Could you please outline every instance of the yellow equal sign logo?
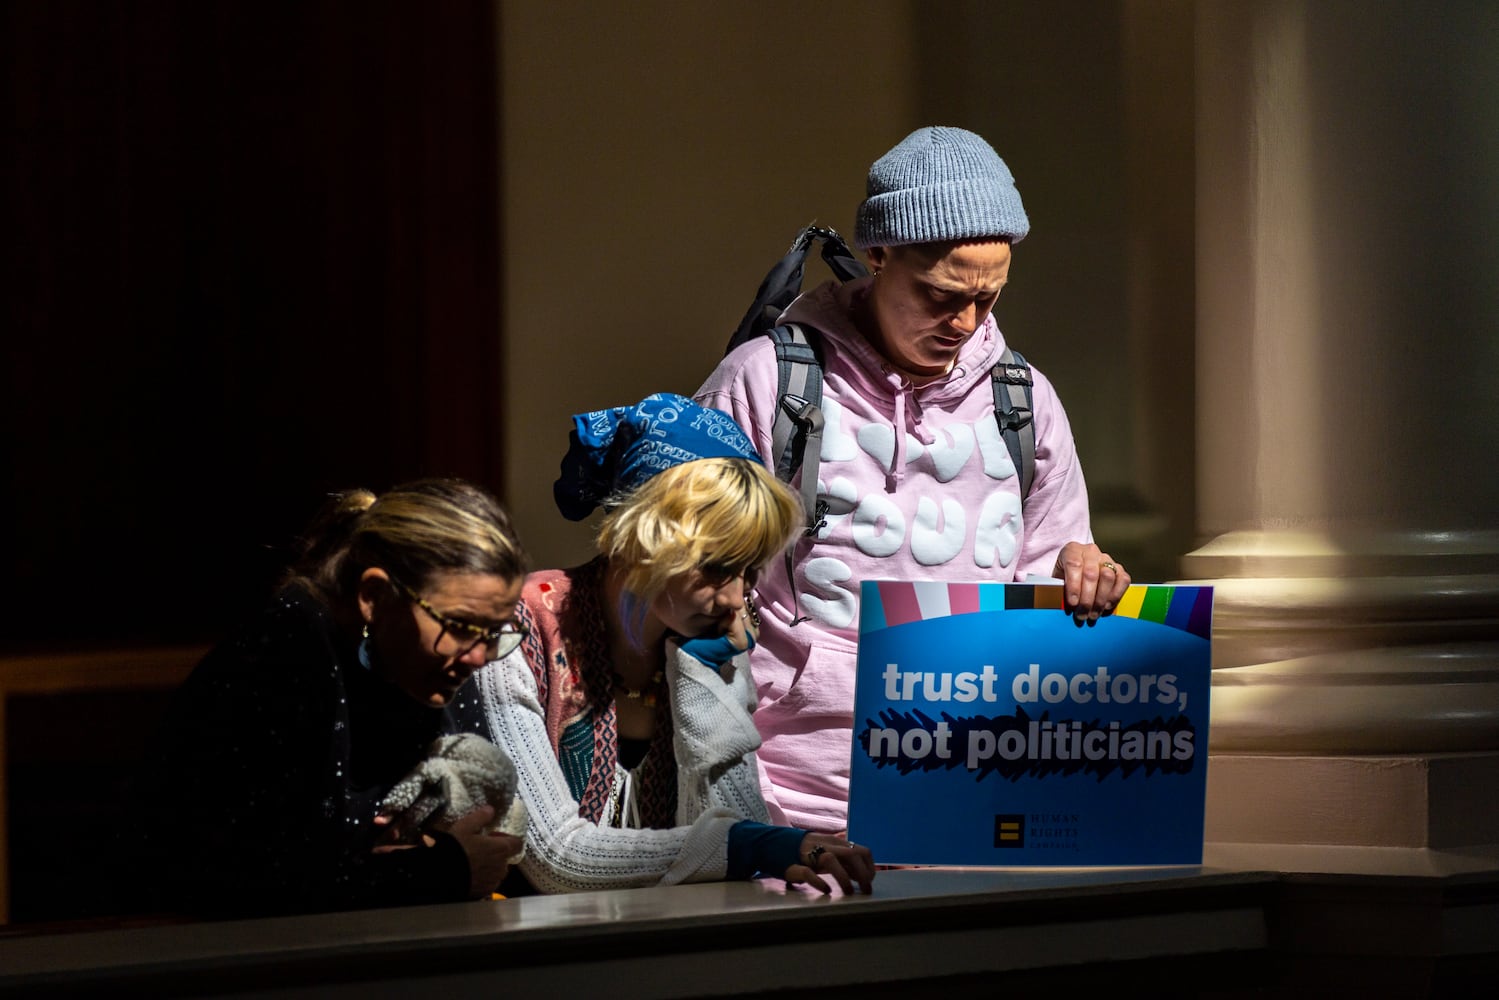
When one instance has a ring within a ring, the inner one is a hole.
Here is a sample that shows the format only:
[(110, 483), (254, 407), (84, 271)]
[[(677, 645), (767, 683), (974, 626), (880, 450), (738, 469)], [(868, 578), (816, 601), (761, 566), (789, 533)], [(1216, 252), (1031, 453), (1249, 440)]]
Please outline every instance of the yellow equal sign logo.
[(1025, 818), (1024, 814), (999, 814), (995, 816), (994, 839), (994, 847), (999, 848), (1020, 848), (1024, 846), (1024, 826)]

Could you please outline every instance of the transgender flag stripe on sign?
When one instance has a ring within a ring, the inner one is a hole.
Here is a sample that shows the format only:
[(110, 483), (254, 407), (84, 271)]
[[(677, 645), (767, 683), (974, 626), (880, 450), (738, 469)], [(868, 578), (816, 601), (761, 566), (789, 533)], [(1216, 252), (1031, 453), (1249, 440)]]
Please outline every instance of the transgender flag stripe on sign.
[[(996, 583), (956, 583), (876, 581), (878, 600), (865, 600), (861, 609), (862, 630), (866, 632), (935, 618), (992, 611), (1058, 609), (1062, 607), (1060, 585), (1007, 585)], [(1206, 639), (1210, 638), (1212, 595), (1211, 587), (1178, 587), (1159, 585), (1131, 585), (1113, 614), (1162, 624)]]

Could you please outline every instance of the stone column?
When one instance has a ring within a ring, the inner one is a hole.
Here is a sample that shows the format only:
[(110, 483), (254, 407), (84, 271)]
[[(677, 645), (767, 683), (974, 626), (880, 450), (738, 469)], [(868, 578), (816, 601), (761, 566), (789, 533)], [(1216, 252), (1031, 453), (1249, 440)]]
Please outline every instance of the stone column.
[(1184, 559), (1185, 576), (1217, 587), (1208, 830), (1209, 840), (1435, 847), (1499, 839), (1499, 468), (1499, 4), (1343, 0), (1209, 0), (1198, 5), (1196, 30), (1198, 526), (1206, 542)]

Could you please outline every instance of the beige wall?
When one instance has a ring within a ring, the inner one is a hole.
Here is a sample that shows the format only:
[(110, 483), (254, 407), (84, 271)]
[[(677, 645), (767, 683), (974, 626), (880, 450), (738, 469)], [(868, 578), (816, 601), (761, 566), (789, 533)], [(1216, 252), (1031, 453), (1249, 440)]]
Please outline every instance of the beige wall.
[[(501, 4), (506, 352), (506, 465), (508, 501), (540, 566), (573, 562), (591, 551), (588, 529), (561, 521), (549, 496), (573, 411), (630, 402), (651, 390), (693, 391), (711, 369), (765, 271), (803, 224), (816, 220), (849, 233), (869, 161), (922, 124), (956, 124), (984, 133), (1013, 168), (1033, 224), (996, 315), (1010, 339), (1058, 384), (1071, 415), (1089, 477), (1102, 542), (1165, 578), (1189, 546), (1192, 525), (1191, 338), (1191, 10), (1184, 2), (1010, 3), (875, 2), (833, 7), (787, 2), (736, 5), (656, 1), (614, 6), (574, 2)], [(1167, 446), (1141, 448), (1145, 432)]]
[[(844, 8), (786, 2), (727, 5), (653, 2), (611, 5), (566, 0), (559, 3), (502, 3), (505, 303), (508, 499), (528, 546), (540, 565), (576, 561), (591, 550), (587, 529), (561, 521), (549, 494), (573, 412), (629, 402), (658, 389), (691, 393), (712, 368), (767, 269), (802, 225), (815, 219), (848, 230), (869, 158), (915, 126), (908, 5), (875, 3), (852, 19)], [(878, 73), (855, 74), (860, 63), (882, 67)]]

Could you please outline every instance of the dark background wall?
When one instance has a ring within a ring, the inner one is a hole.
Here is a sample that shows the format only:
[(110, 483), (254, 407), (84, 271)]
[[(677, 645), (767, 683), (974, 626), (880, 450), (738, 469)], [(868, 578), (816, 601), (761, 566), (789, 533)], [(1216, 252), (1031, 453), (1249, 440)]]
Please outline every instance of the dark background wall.
[[(213, 641), (264, 597), (285, 562), (289, 544), (327, 492), (361, 484), (378, 490), (421, 474), (462, 475), (501, 491), (498, 97), (495, 9), (489, 2), (404, 3), (50, 2), (23, 0), (0, 7), (3, 137), (0, 292), (0, 657)], [(24, 924), (102, 916), (129, 906), (112, 897), (110, 831), (167, 692), (105, 683), (103, 689), (0, 693), (9, 919)]]
[(500, 489), (500, 410), (497, 54), (492, 3), (368, 3), (28, 2), (0, 8), (0, 65), (4, 72), (3, 292), (0, 296), (0, 527), (6, 611), (1, 648), (88, 640), (210, 640), (260, 596), (281, 566), (284, 547), (328, 491), (360, 484), (379, 489), (418, 475), (455, 473)]

